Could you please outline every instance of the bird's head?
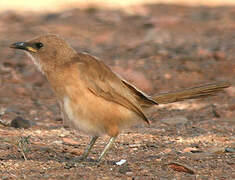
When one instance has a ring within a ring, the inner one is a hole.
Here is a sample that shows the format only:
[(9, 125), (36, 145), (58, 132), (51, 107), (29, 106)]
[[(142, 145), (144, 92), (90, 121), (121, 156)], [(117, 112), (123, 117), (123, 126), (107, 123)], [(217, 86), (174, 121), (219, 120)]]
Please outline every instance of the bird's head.
[(48, 34), (46, 35), (40, 36), (30, 40), (23, 42), (18, 42), (14, 43), (10, 46), (11, 48), (24, 50), (31, 58), (33, 61), (38, 67), (40, 71), (44, 72), (50, 69), (52, 69), (59, 65), (61, 65), (65, 63), (71, 59), (76, 53), (76, 51), (67, 44), (62, 38), (57, 35), (52, 34)]

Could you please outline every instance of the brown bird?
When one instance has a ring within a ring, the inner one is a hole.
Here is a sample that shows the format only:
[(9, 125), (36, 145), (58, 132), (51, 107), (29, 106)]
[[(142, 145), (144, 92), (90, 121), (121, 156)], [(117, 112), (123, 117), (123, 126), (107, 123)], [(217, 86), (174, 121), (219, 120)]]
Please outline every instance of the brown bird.
[(226, 82), (222, 82), (214, 83), (175, 92), (159, 94), (152, 97), (147, 95), (125, 80), (115, 73), (101, 61), (90, 55), (85, 53), (77, 52), (62, 39), (58, 35), (48, 34), (33, 39), (25, 42), (19, 42), (15, 43), (10, 46), (12, 48), (25, 50), (38, 68), (47, 78), (57, 97), (63, 113), (65, 122), (70, 124), (71, 127), (82, 130), (92, 136), (92, 138), (83, 155), (83, 159), (87, 157), (97, 138), (104, 134), (110, 136), (110, 140), (97, 160), (100, 161), (114, 142), (119, 133), (124, 127), (129, 126), (138, 122), (150, 123), (144, 113), (144, 109), (148, 108), (157, 104), (168, 103), (211, 95), (231, 85)]

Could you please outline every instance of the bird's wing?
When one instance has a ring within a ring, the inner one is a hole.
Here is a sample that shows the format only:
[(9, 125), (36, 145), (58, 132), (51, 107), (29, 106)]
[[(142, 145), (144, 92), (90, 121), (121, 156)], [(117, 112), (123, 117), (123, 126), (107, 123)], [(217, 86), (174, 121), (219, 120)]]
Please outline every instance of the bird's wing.
[(111, 69), (102, 62), (90, 55), (83, 53), (78, 53), (76, 57), (73, 58), (73, 62), (74, 61), (78, 62), (79, 70), (81, 73), (87, 87), (91, 92), (97, 96), (104, 98), (105, 100), (114, 102), (123, 106), (134, 112), (139, 115), (142, 119), (148, 123), (150, 123), (144, 114), (138, 101), (133, 93), (133, 90), (130, 90), (126, 83), (114, 73), (111, 70)]
[(133, 95), (135, 96), (139, 103), (142, 108), (147, 107), (147, 108), (152, 106), (153, 105), (158, 105), (158, 102), (154, 100), (151, 96), (149, 96), (143, 92), (127, 81), (121, 78), (122, 82), (128, 87), (131, 92), (132, 90)]

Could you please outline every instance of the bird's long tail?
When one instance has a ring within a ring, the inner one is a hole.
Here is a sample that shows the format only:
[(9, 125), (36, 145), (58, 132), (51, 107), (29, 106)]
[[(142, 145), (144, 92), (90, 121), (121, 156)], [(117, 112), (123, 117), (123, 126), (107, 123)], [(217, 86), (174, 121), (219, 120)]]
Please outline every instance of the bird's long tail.
[(231, 84), (227, 82), (214, 82), (216, 83), (207, 84), (190, 88), (185, 89), (173, 92), (163, 93), (158, 94), (153, 96), (152, 98), (158, 103), (161, 104), (166, 104), (181, 101), (188, 99), (194, 99), (206, 96), (210, 96), (230, 86)]

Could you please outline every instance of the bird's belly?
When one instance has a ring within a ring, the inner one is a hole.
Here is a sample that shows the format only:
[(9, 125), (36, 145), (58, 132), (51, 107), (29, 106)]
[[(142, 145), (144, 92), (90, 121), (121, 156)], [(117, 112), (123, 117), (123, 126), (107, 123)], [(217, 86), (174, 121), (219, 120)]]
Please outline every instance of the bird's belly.
[(79, 129), (89, 134), (95, 136), (93, 135), (99, 136), (103, 134), (106, 134), (110, 136), (114, 136), (118, 134), (120, 129), (126, 126), (131, 125), (136, 122), (139, 118), (135, 113), (124, 107), (120, 105), (106, 100), (91, 94), (87, 96), (86, 95), (76, 99), (71, 97), (66, 96), (64, 99), (64, 110), (69, 120), (69, 124), (71, 128)]
[(78, 129), (83, 131), (89, 134), (94, 136), (95, 135), (99, 135), (101, 134), (100, 130), (95, 127), (90, 121), (90, 120), (85, 117), (84, 117), (82, 113), (79, 113), (80, 110), (81, 112), (84, 107), (78, 107), (78, 104), (71, 103), (71, 101), (69, 97), (65, 97), (64, 100), (64, 110), (67, 116), (69, 121), (68, 120), (68, 124), (71, 128), (76, 129)]

